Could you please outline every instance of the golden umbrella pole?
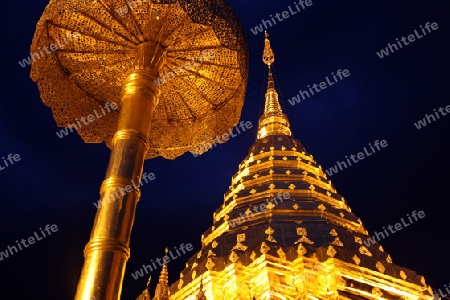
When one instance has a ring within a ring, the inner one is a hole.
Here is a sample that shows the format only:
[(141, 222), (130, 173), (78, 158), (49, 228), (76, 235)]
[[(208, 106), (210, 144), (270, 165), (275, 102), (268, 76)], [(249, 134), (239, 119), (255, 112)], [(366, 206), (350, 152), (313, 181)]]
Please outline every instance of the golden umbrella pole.
[[(142, 175), (144, 159), (148, 149), (148, 140), (151, 124), (152, 112), (158, 103), (158, 89), (153, 82), (157, 77), (157, 71), (163, 62), (163, 50), (155, 44), (148, 42), (137, 46), (135, 69), (127, 78), (122, 88), (121, 101), (122, 105), (119, 116), (118, 127), (113, 139), (113, 144), (108, 169), (100, 190), (101, 205), (98, 209), (90, 239), (85, 249), (85, 260), (75, 299), (79, 300), (92, 299), (119, 299), (127, 260), (130, 256), (130, 237), (134, 220), (137, 203), (140, 197), (139, 181)], [(123, 192), (127, 186), (134, 186), (133, 191), (129, 193)]]
[[(144, 160), (160, 156), (173, 159), (189, 151), (199, 155), (212, 147), (211, 141), (215, 136), (223, 134), (238, 123), (244, 98), (248, 75), (248, 53), (242, 29), (234, 13), (223, 0), (160, 0), (136, 1), (131, 8), (126, 0), (51, 0), (37, 25), (30, 52), (34, 55), (30, 77), (38, 84), (43, 103), (52, 109), (53, 116), (59, 127), (68, 127), (82, 116), (91, 115), (99, 106), (111, 102), (120, 102), (119, 109), (77, 128), (77, 132), (86, 143), (106, 143), (112, 150), (106, 176), (100, 190), (100, 202), (90, 239), (85, 249), (85, 260), (75, 300), (119, 300), (126, 263), (130, 255), (129, 243), (137, 205), (140, 195), (139, 189)], [(49, 48), (54, 50), (46, 54), (42, 51)]]

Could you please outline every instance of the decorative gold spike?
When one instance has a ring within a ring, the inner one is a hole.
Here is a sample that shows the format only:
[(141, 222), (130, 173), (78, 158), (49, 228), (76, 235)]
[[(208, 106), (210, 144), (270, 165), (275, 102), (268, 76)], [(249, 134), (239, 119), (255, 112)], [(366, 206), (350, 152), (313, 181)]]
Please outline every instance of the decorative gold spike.
[(215, 264), (211, 258), (208, 258), (207, 262), (206, 262), (205, 266), (208, 270), (212, 270), (215, 265)]
[(375, 299), (380, 299), (383, 295), (383, 293), (380, 288), (376, 287), (375, 286), (372, 290), (372, 294), (377, 298)]
[(352, 258), (356, 265), (359, 265), (361, 260), (360, 259), (356, 254), (352, 257)]
[(212, 247), (213, 249), (217, 247), (218, 243), (218, 242), (214, 240), (212, 244)]
[(229, 257), (229, 260), (233, 262), (234, 263), (236, 263), (239, 258), (239, 257), (236, 253), (235, 251), (232, 251)]
[(264, 242), (263, 241), (260, 248), (260, 252), (265, 254), (266, 253), (269, 251), (270, 251), (270, 247)]
[(407, 276), (405, 272), (402, 270), (400, 272), (400, 277), (404, 280), (406, 280)]
[(392, 263), (392, 259), (389, 254), (386, 258), (386, 262), (390, 263), (391, 265)]
[(258, 134), (257, 138), (260, 139), (270, 135), (286, 135), (291, 136), (290, 125), (287, 116), (282, 111), (278, 98), (278, 94), (275, 88), (275, 86), (271, 66), (274, 61), (274, 54), (269, 41), (268, 36), (266, 34), (263, 54), (262, 58), (264, 63), (268, 66), (268, 80), (267, 91), (265, 97), (265, 110), (259, 121)]
[(333, 240), (332, 244), (338, 246), (343, 247), (343, 245), (342, 241), (340, 241), (339, 237), (336, 237), (334, 241)]
[(368, 247), (362, 246), (359, 249), (359, 251), (360, 253), (370, 257), (372, 257), (372, 253), (366, 248)]
[[(155, 290), (155, 294), (153, 300), (169, 300), (169, 296), (168, 275), (168, 270), (167, 263), (164, 262), (160, 275), (158, 284), (157, 285)], [(169, 251), (168, 247), (167, 246), (165, 249), (165, 255), (166, 257)]]
[(303, 245), (304, 244), (300, 243), (297, 249), (298, 256), (300, 257), (306, 254), (307, 250), (306, 249)]
[(295, 230), (297, 231), (297, 235), (304, 236), (308, 235), (307, 234), (307, 229), (304, 227), (299, 227)]
[(337, 252), (334, 248), (334, 247), (330, 245), (327, 250), (327, 255), (331, 257), (334, 257)]
[(377, 261), (376, 266), (377, 269), (380, 273), (384, 273), (385, 269), (384, 265), (379, 261)]
[(286, 260), (286, 254), (283, 250), (281, 246), (277, 251), (277, 253), (282, 260)]

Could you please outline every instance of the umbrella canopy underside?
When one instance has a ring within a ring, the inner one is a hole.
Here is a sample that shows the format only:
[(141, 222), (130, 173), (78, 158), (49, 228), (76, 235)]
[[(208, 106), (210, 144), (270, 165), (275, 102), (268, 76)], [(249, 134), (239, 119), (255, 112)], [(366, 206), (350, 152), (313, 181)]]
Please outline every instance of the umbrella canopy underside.
[[(43, 103), (52, 108), (54, 118), (59, 127), (74, 127), (85, 142), (92, 143), (106, 142), (109, 147), (116, 129), (120, 108), (120, 94), (123, 83), (133, 66), (137, 45), (149, 40), (161, 46), (165, 53), (165, 63), (154, 81), (160, 90), (159, 102), (152, 116), (152, 123), (149, 141), (150, 147), (146, 159), (161, 156), (172, 159), (188, 151), (200, 154), (211, 148), (213, 138), (227, 133), (239, 120), (245, 94), (248, 74), (248, 51), (242, 29), (233, 12), (223, 0), (201, 1), (162, 1), (142, 0), (128, 1), (84, 0), (57, 1), (51, 0), (38, 23), (31, 49), (33, 59), (31, 77), (38, 84)], [(114, 110), (109, 108), (114, 101), (119, 109)]]

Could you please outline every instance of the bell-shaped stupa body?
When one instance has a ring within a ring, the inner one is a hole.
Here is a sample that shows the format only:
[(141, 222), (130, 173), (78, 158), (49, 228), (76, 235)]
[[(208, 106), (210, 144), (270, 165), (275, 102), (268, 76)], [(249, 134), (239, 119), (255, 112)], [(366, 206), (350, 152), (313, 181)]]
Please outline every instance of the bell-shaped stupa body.
[(282, 111), (274, 84), (271, 68), (274, 58), (267, 35), (263, 60), (268, 65), (269, 71), (264, 114), (260, 117), (257, 140), (250, 148), (248, 155), (239, 166), (238, 172), (233, 176), (231, 186), (224, 196), (224, 204), (213, 214), (213, 226), (202, 235), (202, 249), (189, 259), (178, 280), (170, 288), (170, 300), (195, 300), (201, 293), (207, 300), (238, 299), (427, 299), (433, 299), (432, 288), (425, 283), (425, 279), (411, 270), (394, 264), (389, 254), (385, 252), (380, 244), (371, 240), (360, 219), (354, 215), (345, 200), (336, 190), (321, 167), (297, 139), (293, 138), (287, 117)]

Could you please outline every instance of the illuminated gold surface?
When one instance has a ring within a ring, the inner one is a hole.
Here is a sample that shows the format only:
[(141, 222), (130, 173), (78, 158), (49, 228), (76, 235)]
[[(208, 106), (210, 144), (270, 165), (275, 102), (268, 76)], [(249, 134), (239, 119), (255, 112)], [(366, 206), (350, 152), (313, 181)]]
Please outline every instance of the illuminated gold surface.
[[(242, 161), (236, 174), (232, 177), (230, 189), (224, 194), (224, 204), (213, 213), (213, 225), (201, 235), (202, 249), (189, 259), (184, 270), (180, 274), (180, 279), (171, 285), (171, 300), (195, 300), (199, 292), (200, 280), (204, 285), (202, 290), (207, 300), (255, 299), (259, 300), (278, 299), (288, 300), (301, 299), (348, 299), (433, 300), (431, 287), (427, 285), (424, 278), (413, 271), (395, 264), (379, 243), (366, 247), (364, 242), (369, 236), (360, 219), (354, 215), (344, 198), (336, 190), (322, 168), (306, 150), (300, 142), (291, 136), (287, 119), (281, 111), (269, 69), (269, 80), (265, 111), (261, 117), (257, 140), (250, 148), (248, 156)], [(270, 66), (275, 59), (266, 35), (264, 61)], [(252, 208), (266, 203), (267, 198), (271, 204), (265, 211), (251, 212)], [(289, 198), (275, 203), (274, 197), (289, 192)], [(249, 214), (245, 219), (242, 214)]]
[[(158, 283), (155, 290), (155, 294), (153, 298), (153, 300), (169, 300), (169, 296), (168, 275), (168, 268), (167, 263), (164, 263), (161, 270)], [(165, 254), (167, 257), (168, 253), (168, 248), (166, 248), (165, 250)]]
[[(244, 98), (248, 73), (248, 53), (243, 31), (233, 12), (223, 0), (215, 1), (209, 0), (192, 2), (187, 0), (138, 0), (134, 1), (116, 0), (52, 0), (39, 20), (30, 53), (43, 53), (42, 57), (35, 59), (32, 64), (31, 78), (38, 83), (42, 101), (52, 109), (55, 120), (60, 127), (65, 127), (77, 118), (88, 115), (107, 102), (116, 102), (120, 108), (79, 129), (78, 133), (87, 143), (100, 143), (104, 141), (111, 148), (122, 104), (121, 97), (122, 86), (131, 70), (152, 69), (152, 80), (159, 82), (158, 96), (155, 109), (151, 116), (152, 128), (148, 138), (149, 146), (145, 159), (160, 156), (171, 159), (190, 151), (207, 151), (204, 146), (216, 136), (220, 136), (236, 125), (239, 119)], [(53, 44), (57, 46), (57, 50), (48, 55), (43, 49)]]
[[(198, 151), (199, 146), (236, 125), (240, 116), (247, 82), (248, 56), (242, 28), (230, 8), (222, 1), (201, 1), (194, 5), (189, 0), (163, 0), (133, 1), (133, 5), (124, 0), (51, 0), (38, 23), (30, 52), (39, 55), (32, 63), (31, 78), (38, 84), (43, 103), (52, 108), (54, 118), (59, 126), (64, 127), (81, 117), (89, 115), (105, 103), (116, 102), (119, 108), (76, 130), (85, 142), (98, 143), (104, 141), (111, 149), (109, 165), (100, 190), (100, 202), (90, 239), (84, 250), (85, 259), (75, 298), (79, 300), (116, 300), (120, 298), (126, 262), (130, 256), (129, 242), (140, 192), (139, 185), (145, 159), (161, 156), (172, 159), (188, 151)], [(168, 291), (167, 276), (163, 272), (159, 281), (166, 281), (162, 289)], [(57, 44), (57, 49), (47, 54), (42, 51)], [(135, 186), (132, 190), (123, 192), (131, 186)]]
[[(75, 299), (79, 300), (92, 298), (101, 299), (119, 299), (124, 275), (126, 262), (130, 255), (129, 242), (137, 204), (140, 194), (139, 185), (144, 159), (148, 146), (147, 142), (151, 124), (151, 118), (145, 116), (150, 116), (154, 108), (157, 96), (154, 88), (150, 88), (151, 83), (151, 73), (144, 70), (138, 70), (130, 74), (123, 89), (122, 98), (122, 109), (119, 116), (117, 132), (115, 136), (106, 178), (103, 183), (100, 192), (102, 204), (99, 208), (96, 217), (90, 240), (85, 249), (85, 260)], [(128, 185), (133, 186), (134, 181), (135, 188), (129, 193), (119, 192), (120, 188), (124, 189)], [(115, 201), (107, 201), (112, 197)]]
[(149, 288), (151, 280), (151, 276), (150, 276), (147, 282), (147, 284), (145, 290), (140, 294), (136, 300), (151, 300), (150, 291), (149, 293)]

